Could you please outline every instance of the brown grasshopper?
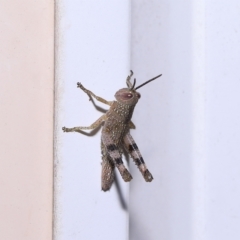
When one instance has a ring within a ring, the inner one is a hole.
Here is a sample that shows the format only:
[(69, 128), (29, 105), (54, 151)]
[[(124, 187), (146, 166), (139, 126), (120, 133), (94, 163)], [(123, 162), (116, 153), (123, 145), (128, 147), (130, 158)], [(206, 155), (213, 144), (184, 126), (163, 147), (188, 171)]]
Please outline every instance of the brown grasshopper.
[(64, 132), (78, 132), (82, 130), (88, 130), (98, 128), (104, 121), (101, 138), (102, 162), (102, 190), (105, 191), (109, 190), (114, 180), (114, 168), (117, 167), (124, 181), (128, 182), (133, 178), (124, 165), (122, 159), (123, 147), (130, 154), (143, 176), (146, 182), (150, 182), (154, 179), (149, 171), (133, 138), (130, 134), (129, 130), (135, 128), (135, 126), (131, 120), (135, 106), (140, 98), (140, 94), (136, 90), (159, 77), (163, 74), (161, 74), (149, 80), (135, 88), (136, 80), (135, 78), (133, 84), (130, 81), (133, 74), (131, 70), (131, 74), (127, 77), (126, 82), (128, 88), (124, 88), (117, 91), (115, 95), (116, 101), (109, 101), (97, 96), (89, 90), (85, 89), (81, 83), (77, 83), (77, 87), (81, 88), (86, 93), (101, 102), (110, 106), (110, 109), (89, 127), (78, 127), (68, 128), (64, 127), (62, 128)]

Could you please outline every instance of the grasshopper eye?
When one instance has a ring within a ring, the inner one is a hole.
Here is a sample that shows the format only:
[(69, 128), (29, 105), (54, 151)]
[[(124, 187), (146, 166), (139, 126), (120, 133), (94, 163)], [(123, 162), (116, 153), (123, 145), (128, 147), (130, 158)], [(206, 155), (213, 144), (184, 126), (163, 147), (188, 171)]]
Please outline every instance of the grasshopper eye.
[(136, 94), (139, 100), (141, 97), (140, 93), (139, 93)]
[(131, 99), (133, 96), (133, 94), (129, 92), (127, 93), (123, 93), (122, 92), (121, 97), (126, 100), (128, 99)]

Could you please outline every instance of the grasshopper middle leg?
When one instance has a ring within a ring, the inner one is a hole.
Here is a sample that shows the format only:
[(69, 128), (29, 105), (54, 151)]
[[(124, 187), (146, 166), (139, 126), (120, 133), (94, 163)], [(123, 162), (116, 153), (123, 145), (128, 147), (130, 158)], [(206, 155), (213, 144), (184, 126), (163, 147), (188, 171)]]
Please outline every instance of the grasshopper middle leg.
[(64, 127), (61, 129), (65, 132), (77, 132), (81, 130), (89, 130), (94, 129), (101, 125), (103, 121), (104, 122), (106, 120), (106, 116), (104, 113), (104, 115), (99, 118), (99, 119), (89, 126), (87, 127), (80, 127), (82, 126), (78, 127), (68, 128)]

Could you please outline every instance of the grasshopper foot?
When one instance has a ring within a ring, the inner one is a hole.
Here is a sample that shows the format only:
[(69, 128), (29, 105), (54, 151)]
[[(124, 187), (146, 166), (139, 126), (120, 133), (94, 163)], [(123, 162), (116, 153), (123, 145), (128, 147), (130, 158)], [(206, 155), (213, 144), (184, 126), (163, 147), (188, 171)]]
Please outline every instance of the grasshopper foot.
[(143, 176), (146, 182), (151, 182), (153, 180), (153, 176), (151, 174), (148, 169), (144, 171)]
[(130, 182), (132, 178), (132, 177), (128, 170), (126, 168), (121, 174), (124, 181), (126, 182)]
[(81, 88), (82, 86), (83, 85), (79, 82), (77, 82), (77, 87)]
[(63, 132), (69, 132), (69, 129), (65, 127), (62, 127)]

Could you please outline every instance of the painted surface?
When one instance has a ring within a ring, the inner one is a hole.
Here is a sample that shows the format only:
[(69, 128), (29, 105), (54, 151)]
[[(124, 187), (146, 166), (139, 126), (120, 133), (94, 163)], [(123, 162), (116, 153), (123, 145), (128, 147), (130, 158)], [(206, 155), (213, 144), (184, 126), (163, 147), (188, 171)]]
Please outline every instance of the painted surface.
[(96, 101), (95, 102), (101, 109), (96, 109), (84, 92), (77, 87), (77, 82), (81, 82), (86, 88), (109, 101), (114, 99), (114, 95), (117, 90), (126, 86), (126, 78), (129, 73), (130, 53), (130, 7), (128, 1), (68, 1), (63, 0), (57, 1), (56, 70), (56, 147), (55, 164), (56, 168), (55, 183), (55, 210), (54, 240), (79, 239), (87, 239), (91, 240), (112, 239), (121, 240), (128, 239), (128, 192), (129, 184), (124, 182), (116, 171), (118, 185), (114, 184), (109, 192), (101, 192), (101, 164), (100, 131), (95, 131), (89, 136), (78, 133), (64, 133), (61, 127), (88, 126), (98, 119), (108, 107)]
[(138, 181), (132, 181), (130, 187), (130, 240), (214, 240), (238, 240), (240, 236), (240, 187), (240, 153), (239, 149), (240, 135), (240, 117), (239, 113), (240, 101), (240, 74), (239, 70), (240, 62), (240, 18), (239, 1), (233, 0), (227, 1), (159, 1), (134, 0), (132, 6), (132, 59), (131, 68), (136, 72), (138, 81), (147, 79), (153, 75), (163, 73), (161, 80), (141, 89), (142, 96), (133, 118), (137, 126), (137, 131), (133, 132), (135, 139), (154, 178), (152, 185), (146, 185), (141, 176), (137, 176), (137, 170), (131, 166), (131, 171)]
[[(240, 236), (239, 226), (240, 222), (240, 193), (239, 189), (240, 179), (239, 151), (240, 133), (239, 98), (240, 32), (239, 3), (235, 0), (227, 1), (185, 1), (137, 0), (132, 2), (131, 23), (131, 63), (129, 55), (130, 6), (124, 1), (115, 1), (100, 3), (93, 1), (70, 2), (59, 1), (57, 39), (57, 90), (56, 163), (57, 167), (56, 184), (55, 235), (56, 239), (128, 239), (128, 209), (129, 211), (129, 240), (213, 240), (238, 240)], [(100, 190), (100, 131), (90, 137), (75, 133), (61, 133), (62, 126), (90, 125), (101, 115), (88, 100), (87, 96), (75, 87), (78, 81), (98, 95), (111, 101), (116, 90), (124, 86), (129, 69), (133, 69), (138, 84), (158, 74), (164, 74), (160, 79), (139, 89), (142, 96), (134, 112), (133, 120), (137, 128), (132, 133), (154, 178), (150, 184), (146, 183), (135, 166), (130, 162), (130, 170), (133, 176), (131, 184), (128, 204), (128, 187), (119, 179), (121, 195), (115, 186), (109, 193), (104, 195)]]
[(54, 2), (49, 0), (41, 1), (8, 1), (2, 0), (0, 4), (0, 31), (1, 35), (0, 54), (0, 77), (1, 81), (0, 94), (0, 144), (1, 148), (0, 157), (0, 239), (5, 240), (52, 240), (52, 209), (53, 167), (53, 128), (54, 62)]

